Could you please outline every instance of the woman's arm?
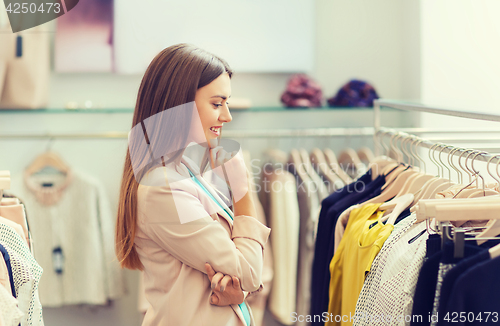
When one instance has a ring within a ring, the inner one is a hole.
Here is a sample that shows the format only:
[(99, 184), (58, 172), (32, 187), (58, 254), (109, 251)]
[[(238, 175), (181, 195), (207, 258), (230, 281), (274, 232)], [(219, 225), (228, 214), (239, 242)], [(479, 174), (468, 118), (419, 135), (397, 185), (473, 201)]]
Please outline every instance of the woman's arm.
[[(181, 190), (171, 190), (168, 186), (162, 187), (145, 187), (145, 191), (140, 195), (139, 202), (141, 203), (139, 213), (141, 226), (149, 237), (165, 250), (182, 262), (206, 274), (205, 263), (210, 263), (214, 270), (238, 277), (241, 283), (241, 288), (245, 291), (252, 292), (261, 288), (261, 282), (263, 259), (263, 246), (269, 237), (270, 229), (251, 216), (243, 215), (235, 215), (233, 223), (232, 238), (217, 219), (209, 215), (197, 197), (190, 192)], [(241, 201), (235, 204), (235, 211), (239, 214), (243, 213), (254, 214), (255, 210), (252, 199), (244, 196)], [(189, 222), (181, 224), (179, 215), (196, 217)]]

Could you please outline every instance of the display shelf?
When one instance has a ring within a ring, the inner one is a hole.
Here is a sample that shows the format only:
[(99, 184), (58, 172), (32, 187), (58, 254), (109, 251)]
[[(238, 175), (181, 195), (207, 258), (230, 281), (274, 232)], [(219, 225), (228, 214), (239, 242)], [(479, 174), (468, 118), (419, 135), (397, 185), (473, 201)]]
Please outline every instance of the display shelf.
[[(133, 113), (135, 108), (113, 108), (91, 109), (75, 109), (53, 108), (44, 108), (42, 109), (0, 109), (0, 114), (42, 114), (58, 114), (65, 113), (69, 114), (74, 113), (84, 113), (97, 114), (101, 113), (105, 114), (112, 113)], [(231, 113), (246, 112), (283, 112), (306, 111), (330, 111), (358, 110), (373, 111), (373, 107), (337, 107), (333, 108), (329, 107), (309, 108), (289, 108), (277, 106), (275, 107), (265, 106), (267, 107), (254, 107), (246, 109), (242, 109), (230, 108)]]

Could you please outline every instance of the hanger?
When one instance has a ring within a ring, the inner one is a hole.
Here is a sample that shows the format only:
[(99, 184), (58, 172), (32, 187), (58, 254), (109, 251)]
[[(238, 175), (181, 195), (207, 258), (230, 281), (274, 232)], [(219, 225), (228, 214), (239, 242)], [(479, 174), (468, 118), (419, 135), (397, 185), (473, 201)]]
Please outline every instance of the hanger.
[[(415, 178), (422, 174), (414, 164), (413, 154), (411, 150), (412, 146), (415, 141), (416, 137), (411, 135), (406, 135), (404, 140), (402, 142), (402, 150), (408, 158), (408, 164), (412, 167), (411, 170), (402, 173), (409, 173), (409, 177), (406, 180), (398, 193), (395, 197), (399, 197), (403, 195), (408, 193), (412, 193), (409, 188)], [(410, 142), (410, 151), (407, 151), (405, 144), (406, 142)], [(415, 193), (418, 189), (414, 191)]]
[[(437, 148), (446, 145), (439, 143), (437, 143), (432, 145), (429, 151), (429, 160), (437, 166), (438, 174), (432, 178), (428, 179), (424, 184), (418, 194), (416, 194), (415, 203), (422, 199), (434, 198), (433, 196), (438, 192), (443, 190), (443, 188), (446, 189), (445, 184), (450, 184), (450, 180), (443, 178), (440, 173), (441, 167), (439, 163), (434, 156)], [(444, 149), (444, 148), (440, 151), (440, 155)], [(443, 172), (444, 174), (444, 167)]]
[[(375, 158), (375, 159), (369, 166), (372, 172), (372, 180), (375, 180), (378, 176), (382, 174), (387, 167), (387, 172), (395, 168), (399, 165), (395, 160), (391, 158), (386, 155), (381, 156)], [(380, 141), (376, 141), (377, 145), (382, 148), (382, 150), (386, 149), (386, 153), (390, 152), (389, 151), (382, 139), (385, 134), (390, 133), (379, 130), (374, 136), (374, 140), (380, 137)]]
[(413, 194), (407, 194), (400, 197), (391, 200), (383, 204), (379, 208), (379, 210), (388, 210), (393, 208), (392, 212), (381, 219), (383, 221), (387, 220), (386, 226), (388, 224), (394, 225), (397, 219), (401, 213), (411, 205), (414, 199)]
[(368, 164), (375, 161), (375, 157), (371, 149), (367, 147), (362, 147), (358, 149), (357, 154), (359, 158), (362, 162), (366, 162)]
[(0, 171), (0, 200), (2, 199), (3, 195), (3, 190), (6, 190), (10, 189), (11, 186), (10, 171), (4, 170), (5, 171)]
[(330, 194), (333, 190), (338, 189), (344, 185), (344, 183), (340, 177), (333, 172), (329, 167), (323, 152), (319, 148), (314, 148), (311, 152), (310, 156), (310, 160), (314, 168), (318, 171), (320, 175), (324, 177), (327, 181), (334, 189), (329, 189)]
[[(474, 159), (481, 153), (487, 154), (486, 152), (482, 152), (473, 150), (472, 151), (471, 153), (467, 155), (465, 162), (465, 167), (469, 173), (469, 182), (466, 186), (459, 190), (459, 192), (453, 197), (456, 198), (466, 198), (470, 196), (472, 194), (478, 191), (478, 178), (482, 178), (482, 176), (474, 170), (469, 169), (467, 163), (470, 156), (475, 154)], [(472, 188), (468, 188), (475, 182), (476, 186)], [(475, 180), (471, 180), (473, 176)]]
[(351, 148), (348, 147), (343, 150), (338, 157), (338, 161), (341, 167), (344, 171), (353, 171), (354, 175), (356, 175), (359, 168), (364, 166), (364, 165), (358, 156), (355, 150)]
[[(426, 169), (425, 168), (425, 163), (419, 156), (416, 150), (414, 154), (411, 150), (412, 147), (410, 145), (410, 151), (419, 162), (424, 166), (424, 170), (420, 170), (413, 169), (419, 172), (409, 177), (406, 184), (396, 196), (397, 197), (401, 196), (408, 193), (416, 194), (420, 190), (421, 190), (425, 183), (429, 180), (433, 178), (434, 176), (425, 173)], [(417, 146), (424, 141), (414, 136), (416, 142), (415, 145), (415, 149), (419, 147)], [(413, 140), (412, 143), (413, 145)]]
[[(410, 163), (413, 167), (414, 171), (418, 172), (408, 178), (408, 180), (400, 191), (397, 196), (400, 196), (409, 193), (415, 194), (423, 185), (427, 179), (434, 177), (431, 175), (425, 175), (425, 163), (419, 156), (417, 151), (413, 153), (412, 149), (414, 146), (416, 150), (419, 144), (424, 141), (423, 140), (411, 134), (410, 139), (411, 141), (410, 146), (409, 157), (411, 158)], [(415, 160), (419, 162), (418, 167), (414, 164)], [(420, 169), (423, 164), (424, 166), (424, 170)]]
[[(435, 198), (436, 194), (443, 191), (455, 184), (450, 180), (451, 176), (451, 171), (446, 166), (442, 160), (441, 155), (445, 148), (451, 147), (443, 144), (438, 144), (437, 148), (438, 146), (443, 148), (439, 151), (438, 160), (434, 160), (437, 164), (438, 168), (442, 167), (442, 177), (438, 177), (435, 181), (429, 184), (427, 188), (422, 194), (419, 199), (428, 199)], [(444, 178), (444, 168), (447, 168), (449, 172), (449, 179)], [(441, 164), (438, 163), (441, 162)]]
[[(404, 183), (413, 172), (407, 173), (410, 167), (405, 165), (401, 161), (403, 156), (398, 154), (399, 161), (400, 166), (399, 166), (392, 172), (386, 177), (386, 182), (382, 188), (382, 193), (379, 195), (365, 202), (364, 204), (369, 203), (377, 203), (386, 202), (395, 197), (398, 193), (402, 187)], [(390, 138), (394, 138), (396, 136), (400, 137), (402, 135), (394, 135)], [(395, 147), (391, 139), (391, 147)], [(394, 148), (395, 153), (399, 152)]]
[(293, 170), (292, 172), (300, 177), (303, 182), (311, 182), (311, 178), (310, 177), (306, 171), (300, 154), (298, 150), (294, 148), (290, 152), (288, 163)]
[(341, 169), (336, 157), (334, 153), (331, 149), (327, 148), (326, 147), (323, 151), (325, 157), (328, 164), (333, 172), (338, 175), (343, 182), (347, 185), (353, 182), (353, 180), (346, 172)]
[[(484, 178), (480, 175), (479, 171), (474, 170), (474, 162), (477, 156), (487, 154), (486, 152), (482, 152), (475, 155), (471, 163), (471, 167), (474, 172), (481, 178), (482, 182), (482, 188), (481, 190), (477, 190), (468, 196), (468, 198), (483, 197), (494, 195), (498, 195), (499, 194), (497, 191), (490, 189), (485, 188), (485, 182)], [(487, 169), (489, 174), (494, 178), (489, 172), (489, 168), (488, 165), (491, 160), (491, 157), (487, 164)]]
[[(395, 197), (403, 189), (407, 182), (410, 177), (418, 173), (417, 171), (412, 168), (408, 165), (403, 172), (397, 175), (395, 181), (391, 183), (391, 178), (389, 178), (386, 184), (382, 188), (383, 193), (387, 189), (388, 192), (393, 193), (396, 191)], [(403, 152), (399, 151), (400, 155), (398, 154), (398, 161), (404, 164), (404, 157)], [(404, 143), (408, 140), (405, 138), (401, 143), (402, 148), (404, 152)], [(396, 142), (399, 137), (404, 137), (400, 133), (396, 138)], [(397, 147), (394, 147), (396, 154), (398, 152)], [(407, 154), (408, 158), (410, 156)]]
[(25, 172), (29, 175), (39, 172), (44, 168), (49, 167), (55, 168), (55, 169), (64, 174), (68, 173), (70, 169), (68, 165), (63, 161), (61, 157), (54, 152), (50, 150), (50, 146), (53, 139), (51, 138), (49, 142), (45, 152), (36, 157), (32, 162), (26, 169)]
[[(500, 221), (497, 219), (492, 222), (487, 223), (487, 228), (477, 236), (479, 238), (496, 236), (500, 234)], [(500, 187), (500, 180), (494, 177), (490, 172), (489, 168), (489, 164), (492, 160), (492, 159), (496, 157), (500, 157), (500, 155), (494, 155), (488, 160), (487, 164), (487, 168), (488, 172), (498, 184)], [(500, 159), (497, 159), (496, 168), (496, 172), (500, 179), (499, 169), (498, 171), (500, 160)], [(496, 248), (494, 252), (496, 258), (500, 253), (500, 249)], [(476, 241), (480, 245), (486, 241), (480, 239)], [(495, 247), (494, 248), (498, 247), (498, 245)]]

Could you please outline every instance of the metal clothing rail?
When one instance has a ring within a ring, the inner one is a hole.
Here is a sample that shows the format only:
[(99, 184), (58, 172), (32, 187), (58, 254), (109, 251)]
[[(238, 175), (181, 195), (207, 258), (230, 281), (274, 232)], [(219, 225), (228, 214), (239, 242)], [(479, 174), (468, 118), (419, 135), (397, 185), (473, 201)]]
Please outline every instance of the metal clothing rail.
[[(381, 107), (385, 107), (409, 111), (418, 112), (434, 113), (442, 115), (459, 117), (477, 120), (491, 121), (500, 122), (500, 115), (496, 114), (490, 114), (474, 112), (462, 110), (455, 110), (431, 107), (419, 104), (407, 103), (391, 100), (374, 100), (374, 122), (375, 136), (380, 135), (390, 135), (392, 138), (395, 135), (406, 133), (403, 129), (385, 128), (381, 127)], [(427, 148), (433, 148), (440, 144), (445, 145), (438, 149), (438, 151), (443, 153), (457, 155), (463, 154), (463, 150), (452, 151), (458, 147), (456, 147), (424, 139), (416, 144), (417, 146)], [(491, 162), (496, 163), (500, 161), (498, 156), (487, 153), (479, 155), (475, 158), (478, 160), (488, 162), (491, 158)], [(375, 143), (376, 154), (379, 155), (379, 147)], [(490, 130), (482, 132), (486, 133), (494, 133), (499, 131)], [(462, 137), (457, 140), (470, 141)], [(456, 133), (463, 133), (461, 130)], [(413, 135), (405, 135), (405, 137), (411, 136)], [(453, 140), (451, 137), (447, 140)]]
[[(299, 129), (256, 130), (224, 130), (224, 137), (241, 138), (270, 138), (293, 137), (328, 137), (351, 136), (372, 136), (374, 133), (374, 127), (362, 127), (358, 128), (321, 128)], [(82, 133), (68, 134), (64, 133), (24, 134), (0, 134), (0, 139), (128, 139), (128, 133), (124, 132), (107, 132), (103, 133)]]
[(394, 100), (388, 100), (380, 99), (374, 101), (375, 121), (375, 128), (380, 127), (380, 108), (384, 107), (396, 109), (416, 112), (420, 112), (433, 113), (442, 115), (458, 117), (472, 119), (476, 120), (495, 121), (500, 122), (500, 115), (496, 114), (476, 112), (466, 110), (458, 109), (439, 108), (420, 104), (400, 101)]
[[(355, 136), (373, 136), (376, 129), (372, 127), (353, 127), (349, 128), (320, 128), (298, 129), (284, 129), (270, 130), (266, 129), (260, 130), (224, 130), (224, 137), (243, 138), (272, 138), (295, 137), (332, 137)], [(20, 133), (16, 134), (0, 134), (0, 140), (4, 139), (21, 140), (46, 139), (128, 139), (128, 133), (124, 132), (102, 132), (100, 133), (51, 133), (29, 134)], [(489, 130), (467, 129), (463, 130), (453, 129), (448, 130), (427, 128), (399, 128), (398, 130), (402, 132), (418, 134), (432, 133), (433, 134), (454, 133), (458, 134), (475, 133), (500, 133), (500, 130)]]

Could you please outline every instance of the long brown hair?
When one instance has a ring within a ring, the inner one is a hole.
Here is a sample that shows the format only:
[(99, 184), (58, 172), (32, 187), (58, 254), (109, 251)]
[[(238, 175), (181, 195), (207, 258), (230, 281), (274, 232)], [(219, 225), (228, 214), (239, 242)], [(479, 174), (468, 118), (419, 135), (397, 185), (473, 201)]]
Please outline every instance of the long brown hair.
[[(148, 67), (142, 79), (137, 98), (133, 119), (132, 127), (141, 126), (145, 130), (144, 124), (147, 119), (164, 111), (187, 103), (194, 102), (197, 89), (206, 86), (226, 71), (232, 77), (232, 70), (224, 60), (210, 53), (189, 44), (178, 44), (167, 48), (160, 52), (152, 61)], [(126, 156), (120, 192), (118, 210), (116, 233), (116, 253), (122, 268), (143, 270), (143, 266), (134, 245), (137, 223), (137, 191), (142, 176), (158, 162), (143, 163), (140, 171), (133, 171), (137, 164), (133, 161), (136, 156), (147, 158), (144, 148), (129, 146)], [(174, 121), (184, 121), (173, 128), (153, 128), (158, 134), (154, 135), (146, 134), (151, 139), (167, 139), (178, 144), (180, 149), (186, 143), (188, 130), (184, 126), (189, 125), (191, 118), (188, 110), (170, 110), (173, 114), (165, 116)], [(182, 155), (182, 149), (169, 157), (168, 163)]]

